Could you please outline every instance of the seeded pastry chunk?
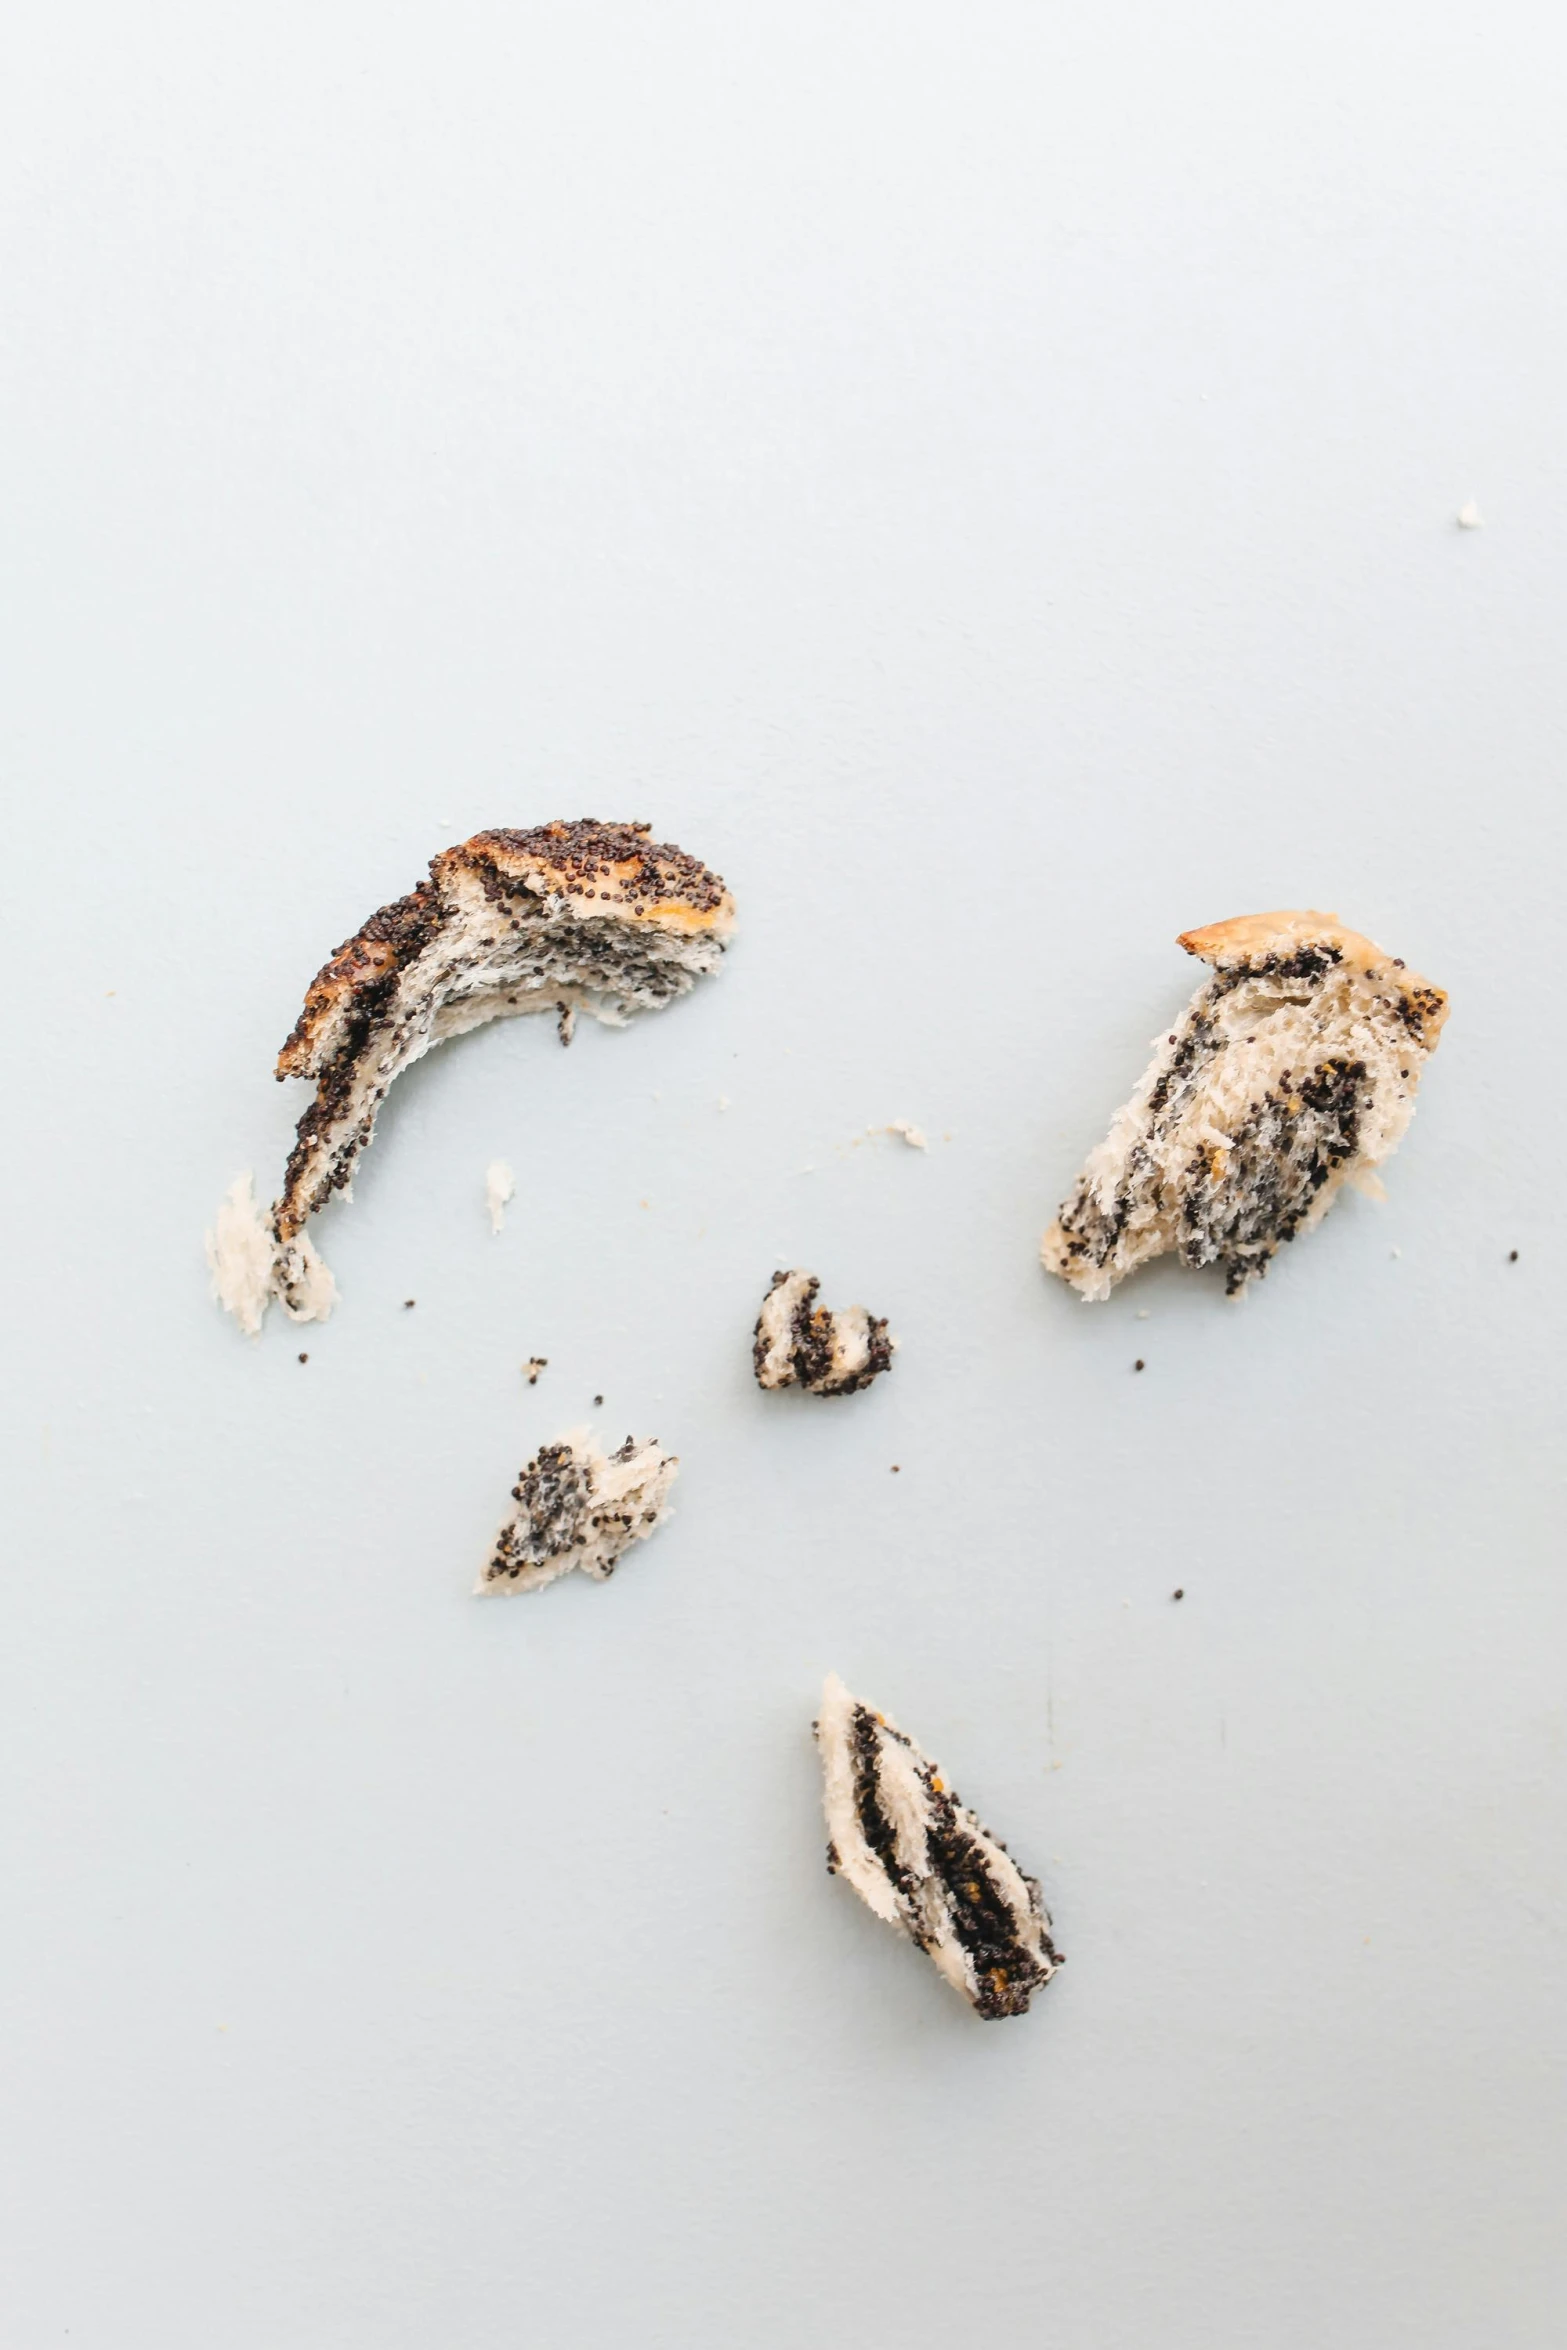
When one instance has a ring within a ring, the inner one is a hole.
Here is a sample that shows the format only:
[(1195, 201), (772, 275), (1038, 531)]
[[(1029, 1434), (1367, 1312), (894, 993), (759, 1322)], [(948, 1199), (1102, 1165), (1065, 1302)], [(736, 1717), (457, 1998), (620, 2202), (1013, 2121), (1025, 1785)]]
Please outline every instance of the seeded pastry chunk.
[(661, 1451), (656, 1439), (628, 1439), (607, 1458), (592, 1446), (587, 1430), (576, 1430), (556, 1443), (545, 1445), (523, 1470), (513, 1491), (514, 1510), (502, 1525), (476, 1587), (476, 1593), (537, 1590), (576, 1568), (596, 1580), (607, 1580), (629, 1546), (647, 1538), (668, 1515), (667, 1496), (678, 1470), (678, 1457)]
[(1192, 1267), (1222, 1267), (1231, 1295), (1262, 1274), (1277, 1248), (1319, 1222), (1346, 1181), (1381, 1197), (1374, 1170), (1394, 1152), (1413, 1115), (1419, 1076), (1447, 1017), (1447, 995), (1331, 915), (1296, 910), (1239, 918), (1183, 934), (1177, 943), (1213, 968), (1096, 1150), (1043, 1242), (1042, 1261), (1089, 1300), (1103, 1299), (1128, 1271), (1170, 1250)]
[(878, 1917), (902, 1929), (985, 2020), (1020, 2014), (1064, 1960), (1052, 1941), (1038, 1883), (1020, 1870), (1000, 1842), (952, 1794), (938, 1768), (888, 1718), (855, 1699), (835, 1674), (826, 1681), (815, 1733), (823, 1764), (829, 1871), (842, 1875)]
[(835, 1313), (815, 1305), (820, 1281), (803, 1271), (777, 1271), (764, 1302), (754, 1332), (753, 1357), (756, 1379), (765, 1390), (797, 1385), (823, 1397), (851, 1394), (890, 1368), (897, 1341), (887, 1335), (887, 1321), (873, 1317), (859, 1304)]
[(668, 1004), (719, 965), (733, 922), (733, 903), (721, 880), (683, 850), (651, 841), (647, 825), (584, 821), (478, 834), (433, 858), (428, 881), (374, 914), (319, 972), (277, 1063), (276, 1076), (313, 1079), (317, 1094), (299, 1122), (281, 1193), (266, 1216), (233, 1193), (207, 1244), (215, 1295), (253, 1332), (274, 1294), (295, 1320), (325, 1319), (335, 1299), (335, 1283), (307, 1236), (308, 1221), (337, 1191), (347, 1196), (356, 1161), (371, 1140), (379, 1107), (395, 1078), (437, 1044), (497, 1018), (553, 1011), (567, 1040), (578, 1010), (612, 1026)]

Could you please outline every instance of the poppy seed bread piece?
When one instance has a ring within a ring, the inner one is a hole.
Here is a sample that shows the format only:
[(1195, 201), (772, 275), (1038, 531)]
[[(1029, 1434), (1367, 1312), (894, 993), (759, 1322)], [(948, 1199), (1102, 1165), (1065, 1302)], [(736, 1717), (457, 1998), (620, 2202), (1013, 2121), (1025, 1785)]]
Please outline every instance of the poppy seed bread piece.
[(586, 1429), (576, 1429), (555, 1443), (544, 1445), (521, 1472), (512, 1497), (515, 1506), (501, 1526), (476, 1587), (476, 1593), (537, 1590), (576, 1569), (596, 1580), (608, 1580), (626, 1549), (651, 1535), (668, 1515), (667, 1496), (678, 1470), (678, 1456), (663, 1452), (655, 1439), (628, 1439), (608, 1457), (595, 1448)]
[(836, 1674), (828, 1676), (814, 1730), (823, 1765), (829, 1872), (843, 1876), (876, 1915), (908, 1935), (983, 2019), (992, 2020), (1025, 2013), (1034, 1991), (1046, 1984), (1064, 1959), (1053, 1943), (1038, 1883), (1019, 1869), (1002, 1843), (954, 1796), (941, 1771), (888, 1717), (854, 1698)]
[(890, 1368), (897, 1341), (888, 1336), (886, 1320), (873, 1317), (860, 1304), (835, 1312), (815, 1304), (820, 1285), (817, 1277), (799, 1270), (775, 1272), (753, 1334), (753, 1364), (758, 1385), (771, 1390), (797, 1385), (816, 1395), (837, 1396), (854, 1393)]
[(1447, 1017), (1447, 995), (1331, 915), (1294, 910), (1240, 918), (1183, 934), (1177, 943), (1213, 968), (1172, 1031), (1156, 1042), (1155, 1057), (1043, 1239), (1042, 1262), (1090, 1301), (1106, 1298), (1119, 1280), (1147, 1260), (1172, 1250), (1192, 1267), (1220, 1266), (1232, 1295), (1263, 1274), (1277, 1248), (1318, 1223), (1346, 1181), (1381, 1195), (1374, 1170), (1394, 1152), (1413, 1115), (1419, 1076)]
[(565, 1041), (578, 1010), (612, 1026), (670, 1003), (719, 966), (733, 924), (734, 904), (719, 877), (677, 847), (651, 841), (648, 825), (581, 821), (484, 832), (439, 853), (415, 891), (379, 909), (319, 972), (277, 1062), (276, 1075), (314, 1080), (315, 1098), (300, 1119), (280, 1194), (263, 1223), (271, 1246), (263, 1279), (257, 1269), (259, 1212), (233, 1196), (208, 1242), (215, 1294), (253, 1333), (273, 1295), (295, 1321), (325, 1319), (336, 1297), (335, 1282), (308, 1238), (308, 1221), (338, 1192), (349, 1198), (352, 1176), (392, 1082), (435, 1045), (496, 1019), (540, 1012), (557, 1014)]

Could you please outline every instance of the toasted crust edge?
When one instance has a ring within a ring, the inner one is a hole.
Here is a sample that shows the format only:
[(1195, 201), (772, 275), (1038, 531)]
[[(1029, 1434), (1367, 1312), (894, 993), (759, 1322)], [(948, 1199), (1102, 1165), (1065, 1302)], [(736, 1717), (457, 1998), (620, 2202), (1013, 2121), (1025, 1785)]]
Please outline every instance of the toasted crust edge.
[(458, 875), (488, 873), (525, 886), (536, 896), (565, 898), (577, 914), (724, 938), (733, 930), (734, 902), (719, 876), (673, 844), (652, 842), (647, 823), (606, 823), (590, 819), (552, 822), (525, 832), (501, 828), (481, 832), (438, 853), (430, 862), (430, 877), (412, 892), (379, 908), (324, 964), (307, 990), (301, 1014), (277, 1057), (276, 1077), (316, 1075), (316, 1051), (322, 1034), (345, 1003), (388, 978), (420, 952), (444, 920)]
[(1398, 988), (1406, 1009), (1417, 1021), (1426, 1048), (1433, 1050), (1449, 1011), (1448, 994), (1361, 934), (1344, 925), (1336, 914), (1297, 908), (1236, 917), (1181, 933), (1175, 942), (1189, 953), (1221, 970), (1244, 968), (1311, 947), (1331, 948), (1336, 958), (1376, 980), (1386, 979)]

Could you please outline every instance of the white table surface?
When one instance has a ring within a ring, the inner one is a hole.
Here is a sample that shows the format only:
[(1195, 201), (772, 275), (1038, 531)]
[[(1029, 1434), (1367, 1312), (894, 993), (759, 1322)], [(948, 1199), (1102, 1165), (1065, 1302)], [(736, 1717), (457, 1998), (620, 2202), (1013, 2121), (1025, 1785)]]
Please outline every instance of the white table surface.
[[(86, 7), (67, 0), (12, 23), (0, 96), (5, 211), (1, 762), (9, 796), (8, 1540), (0, 1647), (1, 2337), (11, 2350), (887, 2350), (1023, 2342), (1061, 2350), (1544, 2350), (1564, 2328), (1563, 1122), (1559, 1067), (1567, 468), (1560, 30), (1538, 6), (742, 6)], [(398, 1087), (352, 1205), (320, 1220), (343, 1303), (328, 1326), (245, 1341), (207, 1300), (201, 1228), (240, 1167), (274, 1179), (304, 1096), (269, 1066), (325, 953), (472, 829), (583, 814), (646, 818), (728, 877), (742, 931), (720, 979), (625, 1034), (520, 1021), (441, 1050)], [(1453, 1016), (1380, 1210), (1352, 1196), (1247, 1299), (1163, 1266), (1089, 1310), (1037, 1270), (1038, 1233), (1193, 980), (1177, 930), (1274, 904), (1329, 905), (1450, 988)], [(983, 2026), (824, 1869), (810, 1714), (827, 1668), (900, 1717), (1045, 1882), (1069, 1965), (1024, 2021)], [(480, 1606), (468, 1587), (521, 1460), (585, 1415), (680, 1451), (679, 1517), (613, 1581)], [(747, 1351), (761, 1289), (788, 1262), (893, 1319), (893, 1376), (846, 1404), (759, 1395)], [(518, 1174), (499, 1240), (481, 1196), (493, 1156)], [(864, 1130), (900, 1117), (927, 1129), (926, 1156)]]

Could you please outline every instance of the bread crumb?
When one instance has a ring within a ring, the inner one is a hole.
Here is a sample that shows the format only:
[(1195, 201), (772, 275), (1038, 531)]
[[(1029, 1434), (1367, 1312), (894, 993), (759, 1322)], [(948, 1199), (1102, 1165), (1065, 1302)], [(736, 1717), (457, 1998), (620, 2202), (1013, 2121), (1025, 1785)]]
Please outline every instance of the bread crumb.
[(271, 1273), (276, 1244), (267, 1221), (257, 1203), (250, 1170), (236, 1177), (218, 1210), (213, 1228), (204, 1236), (213, 1297), (239, 1320), (242, 1330), (251, 1337), (257, 1335), (271, 1295)]
[(726, 1111), (732, 1106), (729, 1096), (721, 1094), (717, 1098), (717, 1108), (722, 1112)]
[(1178, 1602), (1184, 1600), (1184, 1587), (1177, 1587), (1172, 1594), (1172, 1600)]
[(412, 1310), (416, 1305), (416, 1300), (410, 1297), (404, 1301), (404, 1310)]
[(308, 1363), (309, 1357), (307, 1352), (300, 1352), (298, 1356), (298, 1360), (300, 1364), (304, 1364)]
[(1134, 1362), (1133, 1368), (1135, 1372), (1141, 1372), (1146, 1368), (1144, 1358), (1137, 1358)]
[(505, 1162), (498, 1159), (491, 1162), (486, 1170), (485, 1195), (492, 1233), (497, 1235), (503, 1230), (506, 1206), (516, 1194), (512, 1168)]
[(1484, 528), (1483, 518), (1475, 500), (1470, 499), (1459, 509), (1456, 519), (1459, 527), (1468, 530)]
[(1519, 1261), (1519, 1251), (1514, 1249), (1509, 1252), (1508, 1260), (1511, 1264)]
[(542, 1369), (547, 1367), (548, 1358), (532, 1357), (523, 1367), (527, 1382), (531, 1386), (536, 1386)]
[(923, 1131), (916, 1125), (906, 1120), (893, 1120), (878, 1128), (868, 1128), (867, 1132), (881, 1132), (901, 1138), (908, 1147), (921, 1151), (928, 1151), (928, 1141)]

